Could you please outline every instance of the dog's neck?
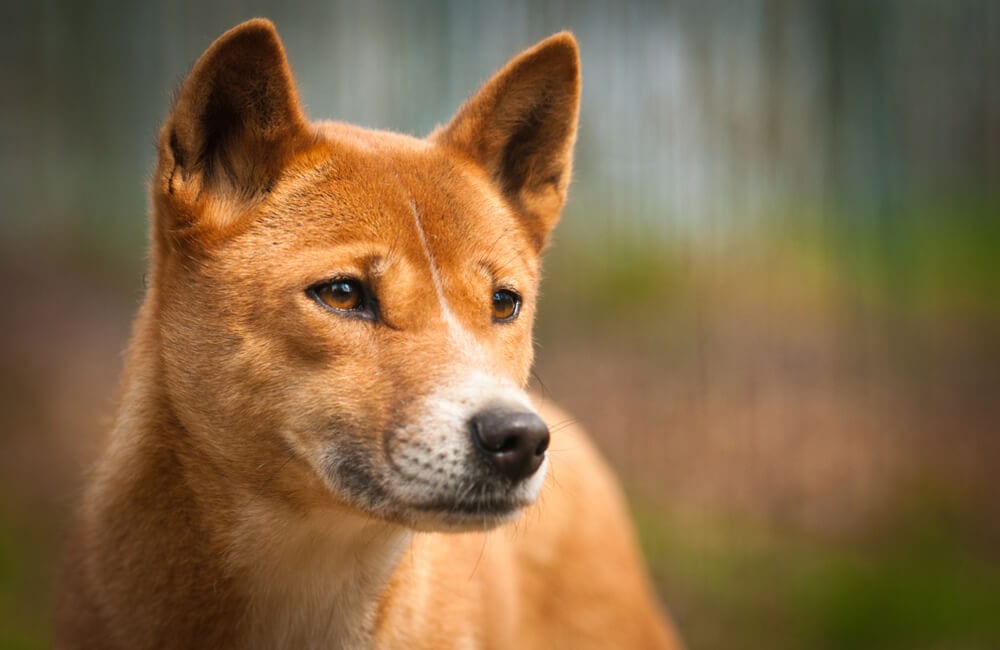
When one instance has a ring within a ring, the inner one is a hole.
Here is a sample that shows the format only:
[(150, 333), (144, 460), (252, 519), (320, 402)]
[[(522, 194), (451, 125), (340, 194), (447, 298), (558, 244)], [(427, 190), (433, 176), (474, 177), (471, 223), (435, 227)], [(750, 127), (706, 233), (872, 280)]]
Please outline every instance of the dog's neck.
[[(369, 648), (381, 596), (413, 534), (403, 527), (367, 517), (343, 506), (332, 505), (324, 494), (317, 495), (303, 476), (275, 479), (266, 487), (237, 487), (199, 469), (190, 472), (188, 479), (201, 483), (201, 489), (191, 490), (197, 497), (215, 501), (215, 513), (225, 512), (218, 521), (208, 522), (213, 537), (220, 542), (222, 569), (246, 608), (237, 629), (244, 640), (239, 647), (282, 648)], [(301, 494), (288, 486), (301, 478)]]
[(370, 646), (380, 596), (412, 535), (405, 529), (342, 512), (314, 511), (294, 518), (259, 503), (246, 507), (245, 517), (231, 532), (229, 568), (245, 578), (249, 594), (246, 624), (249, 646), (310, 648), (317, 647), (361, 648)]

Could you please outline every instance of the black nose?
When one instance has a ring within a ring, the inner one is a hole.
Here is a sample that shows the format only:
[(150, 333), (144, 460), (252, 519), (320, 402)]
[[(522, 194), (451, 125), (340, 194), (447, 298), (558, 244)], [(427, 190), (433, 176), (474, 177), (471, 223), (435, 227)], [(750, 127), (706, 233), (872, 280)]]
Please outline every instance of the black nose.
[(547, 425), (538, 415), (533, 412), (502, 407), (484, 409), (472, 417), (470, 421), (472, 437), (476, 447), (484, 458), (499, 472), (515, 483), (532, 475), (542, 463), (549, 443), (549, 433)]

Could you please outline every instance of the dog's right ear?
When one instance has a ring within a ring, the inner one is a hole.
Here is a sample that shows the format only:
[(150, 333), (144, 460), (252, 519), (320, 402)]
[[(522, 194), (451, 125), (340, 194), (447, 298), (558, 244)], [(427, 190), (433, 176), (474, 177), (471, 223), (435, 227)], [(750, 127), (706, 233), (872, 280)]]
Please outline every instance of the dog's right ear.
[(177, 237), (184, 234), (218, 232), (235, 223), (271, 188), (290, 156), (303, 141), (307, 127), (284, 51), (272, 22), (258, 18), (237, 26), (219, 37), (203, 54), (181, 88), (171, 114), (160, 133), (159, 158), (153, 196), (160, 207), (159, 226)]

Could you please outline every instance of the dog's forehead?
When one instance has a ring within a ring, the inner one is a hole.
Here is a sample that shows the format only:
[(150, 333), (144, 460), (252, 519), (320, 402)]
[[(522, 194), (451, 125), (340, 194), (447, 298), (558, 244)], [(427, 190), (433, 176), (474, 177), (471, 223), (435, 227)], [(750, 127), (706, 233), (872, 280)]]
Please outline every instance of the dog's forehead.
[(299, 242), (307, 245), (356, 239), (386, 240), (391, 246), (421, 242), (443, 258), (454, 256), (467, 259), (497, 252), (509, 261), (531, 248), (516, 216), (484, 174), (467, 161), (429, 141), (398, 134), (371, 131), (340, 124), (324, 126), (322, 144), (296, 162), (276, 189), (272, 198), (271, 225), (295, 233)]

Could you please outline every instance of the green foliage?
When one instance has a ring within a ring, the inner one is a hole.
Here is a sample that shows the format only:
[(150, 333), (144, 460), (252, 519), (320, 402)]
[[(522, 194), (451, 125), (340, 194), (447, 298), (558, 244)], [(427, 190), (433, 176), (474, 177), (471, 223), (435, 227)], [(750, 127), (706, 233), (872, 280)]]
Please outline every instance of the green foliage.
[(802, 211), (791, 211), (765, 223), (760, 239), (765, 249), (784, 252), (793, 263), (793, 272), (801, 270), (814, 276), (819, 268), (825, 280), (837, 286), (841, 295), (849, 294), (867, 303), (888, 309), (935, 316), (997, 315), (1000, 311), (1000, 266), (996, 263), (1000, 242), (1000, 200), (994, 197), (978, 197), (919, 203), (915, 201), (908, 207), (886, 214), (839, 214), (803, 217)]
[(948, 525), (948, 517), (907, 515), (882, 533), (851, 544), (815, 541), (801, 535), (770, 533), (746, 522), (697, 519), (639, 503), (635, 506), (641, 541), (661, 592), (673, 609), (679, 625), (692, 650), (712, 648), (838, 649), (1000, 648), (1000, 563), (976, 548), (964, 527)]
[[(825, 214), (806, 205), (780, 208), (746, 232), (730, 232), (715, 239), (684, 236), (609, 240), (591, 236), (565, 236), (547, 255), (540, 328), (543, 340), (547, 335), (627, 333), (631, 337), (656, 344), (676, 335), (678, 323), (703, 306), (755, 301), (763, 308), (852, 309), (858, 308), (936, 322), (970, 319), (994, 319), (1000, 315), (1000, 264), (996, 263), (1000, 243), (1000, 200), (991, 197), (920, 204), (888, 214)], [(668, 338), (663, 330), (666, 324), (673, 326)]]
[(32, 650), (50, 647), (52, 559), (55, 555), (54, 534), (46, 522), (34, 521), (0, 501), (0, 650)]

